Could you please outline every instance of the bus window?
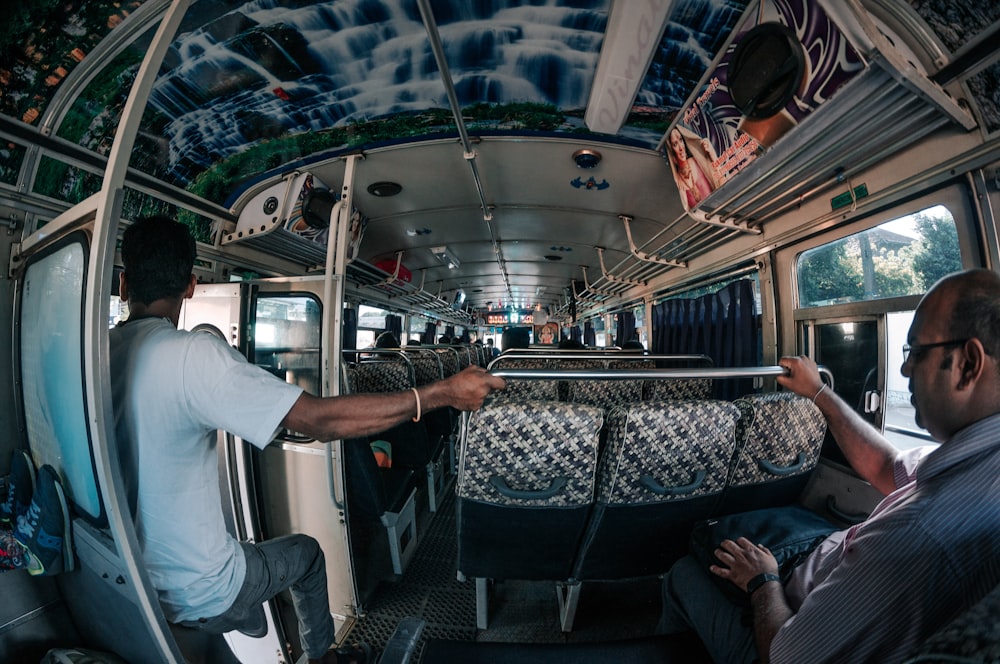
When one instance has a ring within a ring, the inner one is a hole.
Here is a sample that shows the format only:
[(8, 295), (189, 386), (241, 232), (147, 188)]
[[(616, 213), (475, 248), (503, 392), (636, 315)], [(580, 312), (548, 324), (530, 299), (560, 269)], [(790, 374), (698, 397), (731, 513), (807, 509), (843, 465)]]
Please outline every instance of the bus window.
[(798, 259), (796, 269), (799, 307), (822, 306), (892, 297), (923, 294), (938, 278), (963, 268), (954, 218), (946, 207), (938, 205), (803, 252)]
[(834, 370), (836, 392), (867, 421), (875, 425), (876, 410), (869, 407), (866, 401), (870, 393), (878, 389), (878, 325), (873, 319), (856, 321), (816, 324), (815, 329), (815, 347), (814, 358), (817, 362)]
[(884, 436), (899, 449), (907, 449), (932, 444), (936, 444), (928, 433), (916, 424), (914, 410), (909, 400), (908, 379), (903, 376), (900, 370), (903, 362), (902, 353), (902, 346), (906, 343), (908, 331), (914, 315), (912, 311), (892, 312), (886, 315), (887, 371), (885, 393)]
[(258, 298), (256, 306), (254, 348), (254, 362), (290, 383), (298, 385), (311, 394), (320, 394), (321, 307), (315, 298), (304, 295), (278, 295)]
[(374, 346), (375, 339), (380, 333), (386, 329), (385, 324), (387, 312), (381, 309), (365, 305), (359, 305), (358, 310), (358, 324), (356, 348), (369, 348)]
[(868, 314), (860, 317), (850, 303), (910, 297), (907, 303), (925, 292), (941, 277), (963, 267), (954, 217), (945, 206), (935, 205), (803, 252), (796, 259), (796, 273), (799, 307), (823, 307), (822, 311), (808, 316), (814, 321), (814, 358), (833, 372), (836, 380), (836, 392), (865, 419), (883, 430), (887, 439), (901, 449), (928, 444), (932, 439), (915, 424), (906, 379), (899, 373), (902, 362), (901, 349), (913, 316), (911, 305), (900, 311), (891, 310), (896, 304), (888, 304), (883, 312), (867, 310)]
[(83, 299), (86, 253), (80, 241), (63, 245), (31, 262), (25, 274), (21, 306), (20, 365), (27, 436), (36, 466), (50, 464), (62, 475), (69, 497), (79, 511), (95, 519), (102, 515), (90, 449), (83, 397), (82, 355)]

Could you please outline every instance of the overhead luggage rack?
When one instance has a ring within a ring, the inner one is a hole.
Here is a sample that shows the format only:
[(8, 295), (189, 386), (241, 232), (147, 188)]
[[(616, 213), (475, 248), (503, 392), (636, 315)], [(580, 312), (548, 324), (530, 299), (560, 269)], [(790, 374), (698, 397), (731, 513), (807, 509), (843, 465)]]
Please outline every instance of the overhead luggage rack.
[[(332, 214), (336, 208), (336, 196), (325, 183), (311, 173), (296, 171), (255, 195), (242, 210), (235, 230), (225, 235), (220, 242), (223, 246), (236, 243), (242, 243), (307, 266), (325, 264)], [(351, 223), (351, 238), (348, 250), (348, 261), (356, 256), (362, 239), (366, 220), (359, 212), (354, 211)]]
[(793, 206), (839, 184), (850, 190), (852, 176), (899, 152), (928, 135), (953, 123), (969, 131), (978, 125), (968, 110), (903, 56), (889, 41), (860, 3), (853, 1), (837, 12), (837, 23), (862, 54), (866, 68), (834, 94), (837, 103), (825, 103), (780, 140), (701, 201), (695, 210), (710, 222), (758, 226)]

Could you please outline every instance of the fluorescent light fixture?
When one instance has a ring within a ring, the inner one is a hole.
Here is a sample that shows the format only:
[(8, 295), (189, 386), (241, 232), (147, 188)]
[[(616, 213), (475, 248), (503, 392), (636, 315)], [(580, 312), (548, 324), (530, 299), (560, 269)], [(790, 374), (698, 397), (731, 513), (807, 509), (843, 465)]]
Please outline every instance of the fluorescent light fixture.
[(668, 0), (663, 2), (638, 3), (632, 2), (617, 2), (613, 3), (589, 100), (585, 114), (585, 123), (591, 131), (608, 134), (616, 134), (624, 123), (633, 105), (635, 98), (661, 40), (662, 34), (674, 3)]
[(430, 250), (439, 261), (450, 269), (456, 269), (460, 266), (460, 262), (451, 250), (446, 246), (440, 246), (436, 247), (431, 247)]

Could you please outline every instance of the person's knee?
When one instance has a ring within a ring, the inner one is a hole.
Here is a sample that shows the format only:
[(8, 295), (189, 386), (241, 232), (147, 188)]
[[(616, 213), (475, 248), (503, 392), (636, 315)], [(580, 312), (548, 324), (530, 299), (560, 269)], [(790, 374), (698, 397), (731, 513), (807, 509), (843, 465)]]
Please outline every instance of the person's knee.
[(299, 545), (308, 553), (311, 558), (317, 559), (320, 563), (324, 563), (325, 557), (322, 548), (317, 540), (309, 535), (300, 534), (296, 536), (299, 538)]
[(663, 579), (663, 589), (665, 596), (668, 592), (673, 597), (687, 597), (705, 582), (705, 571), (693, 556), (688, 555), (675, 562)]

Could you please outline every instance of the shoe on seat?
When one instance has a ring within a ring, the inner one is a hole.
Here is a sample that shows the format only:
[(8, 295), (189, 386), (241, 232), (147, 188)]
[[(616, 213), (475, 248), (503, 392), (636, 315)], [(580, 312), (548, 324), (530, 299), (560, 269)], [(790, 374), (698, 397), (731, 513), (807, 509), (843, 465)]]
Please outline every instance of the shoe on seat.
[(18, 517), (14, 537), (26, 550), (29, 559), (28, 570), (30, 575), (53, 575), (73, 569), (70, 516), (64, 492), (55, 469), (48, 464), (38, 470), (37, 487), (26, 512)]
[(26, 450), (19, 449), (14, 451), (11, 462), (10, 473), (6, 480), (5, 492), (0, 497), (3, 501), (0, 505), (0, 524), (16, 524), (18, 517), (27, 512), (35, 489), (36, 477), (34, 466), (30, 456)]

